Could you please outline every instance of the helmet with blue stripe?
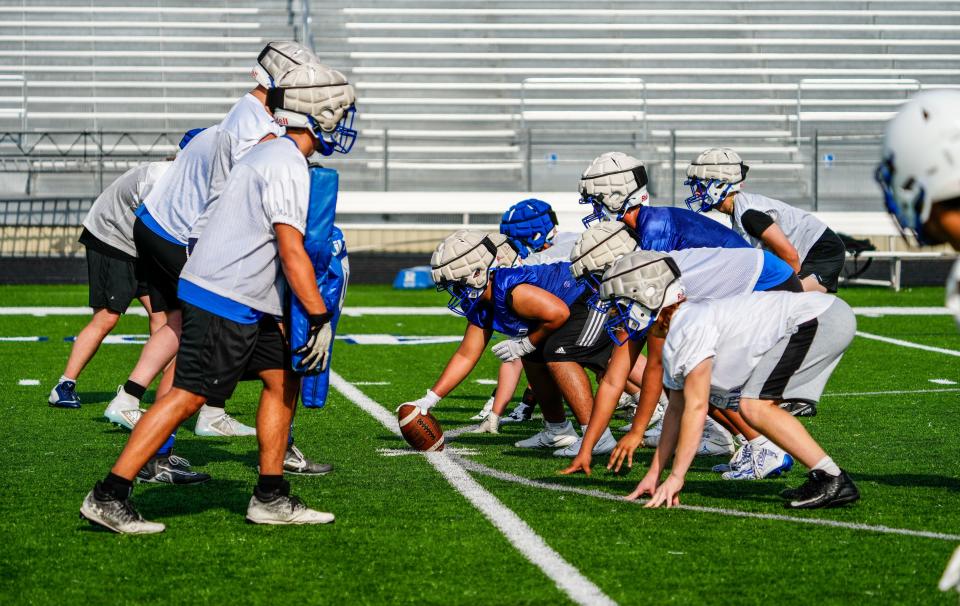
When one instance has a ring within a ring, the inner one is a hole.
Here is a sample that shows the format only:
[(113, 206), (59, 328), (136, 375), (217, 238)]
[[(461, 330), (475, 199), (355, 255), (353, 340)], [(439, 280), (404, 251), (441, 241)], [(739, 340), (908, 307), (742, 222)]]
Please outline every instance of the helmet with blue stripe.
[(711, 148), (704, 151), (687, 167), (687, 180), (683, 183), (690, 187), (691, 195), (684, 200), (689, 209), (698, 212), (707, 212), (719, 206), (728, 195), (741, 190), (749, 167), (744, 164), (740, 156), (731, 148)]
[(556, 236), (558, 223), (555, 212), (547, 202), (532, 198), (518, 202), (512, 206), (503, 214), (500, 225), (500, 232), (506, 236), (517, 250), (521, 258), (525, 258), (529, 255), (540, 251), (552, 244), (552, 240)]

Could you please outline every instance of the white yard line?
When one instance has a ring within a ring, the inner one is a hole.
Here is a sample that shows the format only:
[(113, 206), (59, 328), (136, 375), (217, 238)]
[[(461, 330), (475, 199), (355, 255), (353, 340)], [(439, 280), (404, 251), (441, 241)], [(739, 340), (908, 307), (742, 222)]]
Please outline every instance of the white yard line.
[(821, 398), (832, 397), (872, 396), (875, 395), (894, 395), (917, 394), (940, 393), (960, 392), (960, 388), (943, 388), (939, 389), (900, 390), (880, 391), (856, 392), (823, 393)]
[[(728, 516), (813, 525), (876, 533), (935, 539), (954, 542), (960, 540), (960, 535), (889, 527), (816, 518), (807, 518), (776, 514), (769, 514), (724, 508), (687, 505), (679, 505), (679, 509), (690, 511)], [(491, 468), (470, 460), (461, 459), (460, 464), (467, 470), (500, 480), (519, 484), (533, 488), (572, 493), (631, 504), (643, 505), (645, 501), (628, 501), (620, 496), (598, 490), (593, 490), (533, 480)]]
[(874, 334), (861, 331), (856, 331), (855, 335), (865, 338), (879, 341), (904, 347), (912, 348), (931, 352), (960, 357), (960, 351), (942, 348), (920, 344), (912, 342)]
[[(456, 316), (452, 311), (443, 306), (408, 306), (404, 307), (384, 306), (367, 306), (363, 307), (345, 307), (341, 314), (352, 317), (369, 316)], [(854, 312), (858, 315), (873, 316), (894, 315), (917, 316), (931, 316), (952, 315), (951, 311), (944, 307), (853, 307)], [(0, 307), (0, 315), (23, 315), (40, 316), (61, 315), (68, 316), (79, 315), (83, 316), (91, 314), (91, 308), (82, 306), (66, 307)], [(145, 317), (146, 313), (142, 307), (130, 307), (126, 313)]]
[[(426, 453), (426, 458), (435, 469), (491, 522), (522, 555), (535, 565), (578, 605), (611, 605), (616, 603), (594, 584), (558, 554), (528, 525), (491, 493), (485, 489), (470, 475), (456, 456), (446, 452)], [(330, 377), (331, 385), (345, 397), (377, 420), (388, 430), (399, 435), (399, 429), (395, 415), (367, 396), (336, 373), (331, 371)]]

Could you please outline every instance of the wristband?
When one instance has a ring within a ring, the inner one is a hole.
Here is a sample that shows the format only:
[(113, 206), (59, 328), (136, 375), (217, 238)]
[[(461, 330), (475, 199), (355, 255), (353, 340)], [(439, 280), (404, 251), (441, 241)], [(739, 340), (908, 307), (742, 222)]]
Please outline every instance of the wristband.
[(312, 327), (321, 327), (328, 323), (331, 319), (333, 317), (333, 313), (329, 311), (321, 314), (310, 314), (308, 317), (309, 325)]

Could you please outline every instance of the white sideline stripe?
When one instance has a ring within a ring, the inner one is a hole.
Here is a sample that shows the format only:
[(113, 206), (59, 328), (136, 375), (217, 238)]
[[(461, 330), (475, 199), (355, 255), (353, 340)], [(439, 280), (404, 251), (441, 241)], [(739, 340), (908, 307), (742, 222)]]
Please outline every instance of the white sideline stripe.
[[(727, 516), (787, 522), (838, 528), (876, 533), (935, 539), (954, 542), (960, 540), (960, 535), (889, 527), (816, 518), (804, 518), (785, 515), (743, 511), (732, 509), (680, 504), (677, 508), (688, 511), (716, 514)], [(643, 505), (646, 501), (629, 501), (620, 496), (602, 491), (555, 484), (533, 480), (487, 467), (474, 461), (460, 459), (459, 463), (468, 470), (500, 480), (552, 491), (572, 493), (614, 501)]]
[(939, 378), (934, 379), (929, 379), (928, 381), (935, 384), (946, 385), (956, 385), (958, 381), (954, 381), (949, 379)]
[(941, 389), (898, 390), (882, 391), (856, 392), (851, 392), (829, 393), (822, 394), (821, 398), (830, 397), (844, 397), (861, 396), (884, 395), (926, 394), (929, 393), (941, 393), (960, 392), (960, 388), (943, 388)]
[(896, 345), (937, 353), (960, 357), (960, 351), (930, 346), (874, 334), (860, 331), (856, 331), (856, 335), (862, 337)]
[(22, 379), (18, 381), (18, 385), (23, 386), (36, 386), (40, 385), (40, 381), (35, 379)]
[[(455, 455), (443, 452), (425, 454), (426, 458), (435, 469), (491, 522), (523, 556), (535, 565), (575, 602), (582, 605), (612, 605), (617, 604), (556, 552), (518, 516), (472, 478)], [(385, 408), (367, 396), (335, 372), (330, 371), (330, 384), (345, 397), (379, 421), (387, 430), (399, 435), (396, 417)]]
[[(453, 312), (442, 306), (410, 306), (404, 307), (380, 306), (346, 307), (342, 312), (343, 316), (356, 317), (371, 315), (393, 316), (398, 315), (441, 316), (456, 316)], [(853, 307), (855, 314), (868, 316), (883, 315), (929, 316), (954, 315), (946, 307)], [(0, 316), (7, 315), (28, 315), (37, 316), (60, 315), (86, 315), (91, 313), (91, 308), (82, 306), (62, 307), (38, 307), (0, 307)], [(140, 307), (132, 307), (128, 309), (127, 314), (146, 316), (146, 311)]]

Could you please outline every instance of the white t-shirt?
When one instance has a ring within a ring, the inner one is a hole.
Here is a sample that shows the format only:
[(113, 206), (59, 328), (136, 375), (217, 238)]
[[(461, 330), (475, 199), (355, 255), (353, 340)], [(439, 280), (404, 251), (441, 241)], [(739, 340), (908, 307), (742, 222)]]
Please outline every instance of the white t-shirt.
[(180, 277), (206, 290), (264, 313), (279, 316), (283, 314), (281, 292), (283, 280), (274, 225), (279, 223), (291, 225), (303, 234), (306, 225), (310, 186), (307, 161), (289, 138), (278, 138), (259, 145), (239, 161), (229, 175), (221, 196), (224, 202), (213, 210), (207, 227), (183, 269)]
[(83, 226), (94, 236), (101, 241), (136, 258), (137, 254), (133, 239), (133, 226), (136, 218), (134, 213), (158, 181), (173, 163), (168, 161), (161, 161), (141, 164), (129, 170), (112, 182), (97, 198), (83, 221)]
[(237, 101), (218, 126), (218, 131), (214, 154), (211, 162), (206, 207), (191, 228), (190, 238), (198, 238), (206, 225), (208, 218), (221, 194), (228, 175), (236, 163), (267, 135), (272, 134), (278, 137), (284, 134), (284, 128), (276, 123), (260, 101), (248, 92)]
[(763, 248), (762, 241), (745, 232), (742, 222), (742, 216), (748, 210), (759, 211), (771, 217), (784, 233), (796, 250), (802, 263), (813, 246), (826, 230), (827, 226), (811, 214), (777, 200), (753, 193), (739, 191), (735, 196), (731, 225), (733, 229), (756, 248)]
[(143, 203), (155, 221), (171, 236), (186, 246), (192, 225), (206, 207), (210, 168), (217, 138), (217, 127), (210, 127), (196, 135), (184, 149), (180, 151), (170, 167), (155, 185)]
[(528, 255), (527, 258), (522, 260), (522, 265), (535, 265), (550, 264), (569, 261), (575, 245), (579, 238), (580, 234), (569, 232), (560, 232), (555, 236), (551, 246), (539, 252)]
[(681, 271), (681, 281), (684, 286), (687, 299), (693, 301), (704, 299), (719, 299), (752, 292), (763, 269), (764, 255), (761, 250), (746, 248), (692, 248), (666, 253), (674, 259)]
[(673, 316), (663, 349), (664, 387), (677, 390), (683, 389), (686, 376), (705, 359), (714, 357), (711, 383), (711, 395), (724, 398), (744, 384), (763, 356), (781, 339), (796, 332), (799, 325), (820, 315), (836, 300), (834, 296), (822, 293), (758, 292), (729, 298), (683, 303)]

